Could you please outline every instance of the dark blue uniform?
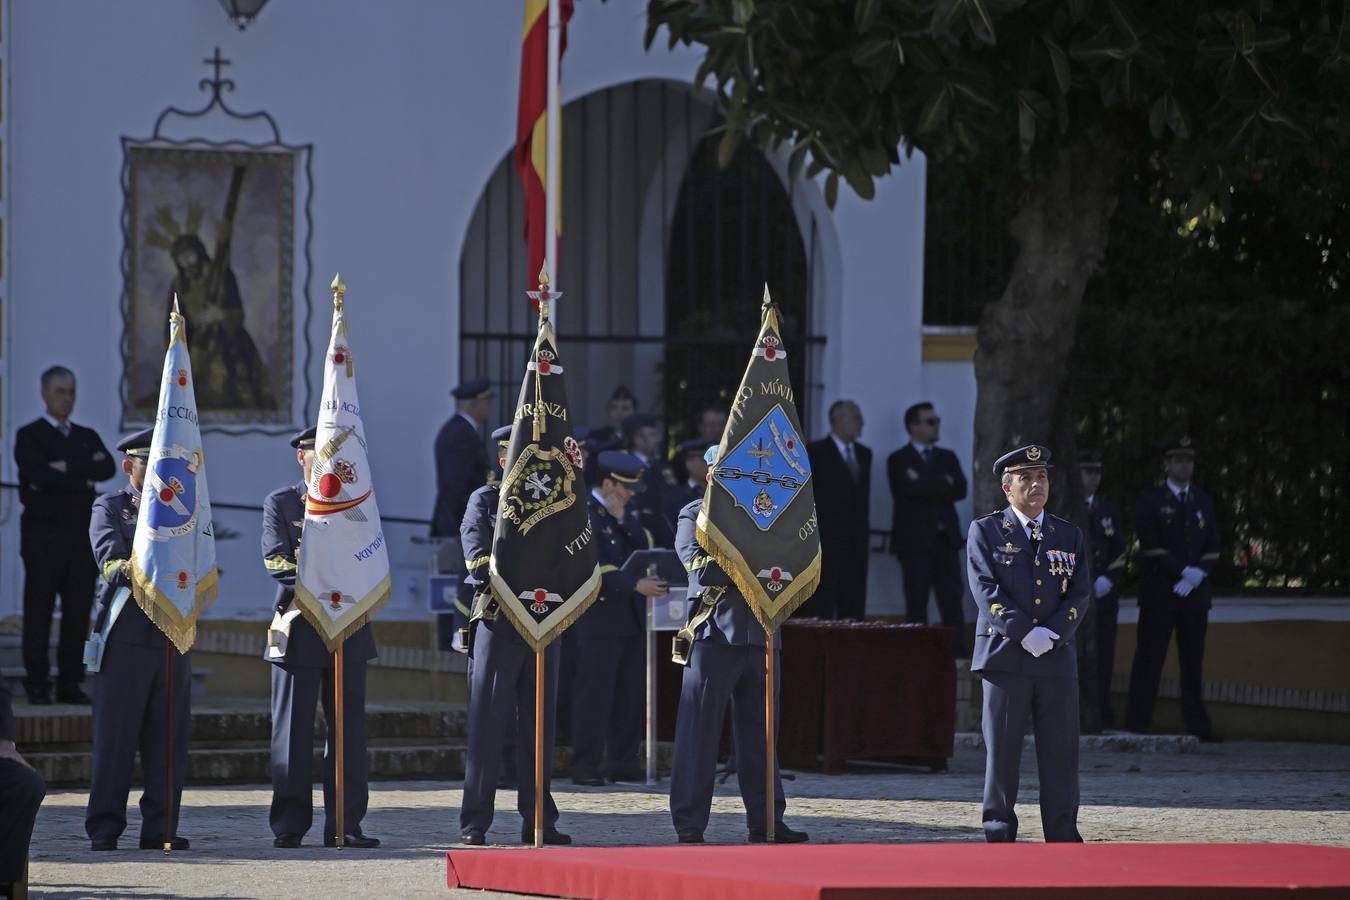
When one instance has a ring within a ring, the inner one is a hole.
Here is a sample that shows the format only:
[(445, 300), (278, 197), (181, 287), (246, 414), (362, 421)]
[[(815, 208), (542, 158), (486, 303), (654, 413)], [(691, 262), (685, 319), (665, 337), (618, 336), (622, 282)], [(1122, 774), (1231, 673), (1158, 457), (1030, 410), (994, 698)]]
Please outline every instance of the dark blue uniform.
[(79, 687), (84, 678), (83, 651), (93, 599), (96, 570), (87, 537), (96, 483), (112, 478), (117, 470), (113, 459), (94, 430), (71, 423), (65, 435), (43, 417), (18, 429), (14, 450), (22, 509), (20, 521), (20, 549), (25, 571), (23, 602), (23, 655), (26, 672), (25, 687), (30, 699), (46, 699), (50, 691), (49, 639), (56, 596), (61, 595), (62, 614), (58, 650), (58, 701), (85, 702)]
[[(460, 814), (461, 830), (475, 829), (487, 832), (493, 819), (499, 771), (512, 718), (516, 725), (514, 754), (519, 783), (517, 807), (523, 821), (521, 834), (534, 829), (534, 777), (535, 654), (508, 619), (495, 609), (495, 603), (480, 597), (484, 614), (475, 609), (469, 675), (468, 741), (463, 798)], [(500, 489), (495, 483), (483, 486), (472, 494), (459, 532), (474, 592), (486, 591)], [(544, 805), (544, 829), (555, 827), (559, 814), (551, 792), (559, 650), (556, 640), (545, 650)]]
[[(470, 495), (490, 476), (489, 465), (482, 435), (466, 416), (456, 412), (439, 430), (434, 447), (437, 489), (430, 534), (434, 537), (453, 537), (458, 535)], [(436, 617), (440, 649), (450, 649), (452, 636), (460, 629), (468, 626), (469, 607), (472, 601), (472, 590), (462, 581), (456, 594), (456, 610), (451, 614)]]
[(1104, 576), (1112, 582), (1112, 589), (1099, 597), (1094, 590), (1093, 630), (1096, 643), (1096, 684), (1087, 687), (1096, 691), (1104, 727), (1111, 727), (1114, 722), (1111, 700), (1111, 686), (1114, 664), (1119, 603), (1119, 584), (1125, 573), (1127, 549), (1125, 523), (1117, 506), (1099, 496), (1095, 496), (1083, 506), (1086, 535), (1093, 579)]
[[(36, 817), (45, 793), (45, 784), (37, 771), (11, 759), (0, 758), (0, 885), (24, 881), (30, 840)], [(5, 679), (0, 679), (0, 742), (15, 742), (16, 732), (9, 687)]]
[(619, 570), (632, 552), (653, 547), (635, 507), (630, 503), (621, 522), (614, 519), (602, 503), (591, 494), (589, 512), (603, 582), (598, 600), (575, 622), (577, 659), (573, 685), (572, 778), (635, 779), (639, 770), (637, 757), (644, 721), (644, 688), (646, 599), (634, 589), (639, 578)]
[[(971, 666), (983, 679), (983, 734), (988, 752), (982, 818), (987, 841), (1015, 841), (1018, 822), (1014, 809), (1018, 791), (1020, 759), (1027, 718), (1032, 717), (1039, 774), (1042, 823), (1046, 841), (1081, 841), (1076, 823), (1079, 800), (1078, 773), (1079, 707), (1074, 633), (1090, 603), (1090, 577), (1081, 530), (1063, 519), (1045, 513), (1040, 544), (1034, 544), (1012, 508), (974, 520), (969, 528), (967, 543), (969, 584), (979, 610)], [(1021, 645), (1022, 640), (1038, 625), (1059, 634), (1052, 649), (1036, 658)]]
[(1172, 633), (1176, 632), (1179, 657), (1183, 714), (1188, 730), (1204, 738), (1212, 735), (1212, 725), (1202, 699), (1202, 660), (1212, 593), (1208, 576), (1184, 598), (1173, 591), (1185, 568), (1192, 567), (1211, 573), (1220, 556), (1214, 501), (1208, 494), (1190, 485), (1184, 503), (1165, 484), (1143, 491), (1136, 503), (1136, 531), (1141, 565), (1138, 636), (1132, 668), (1125, 726), (1130, 731), (1147, 732), (1151, 721), (1161, 673)]
[(644, 461), (643, 488), (634, 498), (632, 502), (637, 508), (640, 521), (653, 547), (673, 548), (675, 539), (674, 520), (669, 517), (669, 496), (678, 492), (679, 488), (672, 466), (665, 460)]
[[(273, 660), (271, 686), (272, 728), (271, 751), (273, 794), (269, 819), (274, 834), (303, 836), (312, 825), (312, 756), (316, 707), (321, 702), (327, 727), (323, 784), (325, 820), (324, 839), (330, 842), (336, 838), (335, 791), (335, 720), (333, 682), (334, 672), (333, 654), (302, 614), (293, 620), (284, 657)], [(344, 644), (344, 829), (348, 835), (362, 835), (360, 824), (368, 809), (368, 764), (365, 707), (367, 662), (377, 654), (369, 623), (352, 634)], [(279, 584), (274, 609), (284, 612), (293, 606), (299, 544), (303, 526), (305, 485), (297, 484), (273, 491), (264, 502), (261, 548), (265, 568)]]
[[(170, 678), (165, 671), (165, 634), (148, 619), (134, 598), (128, 598), (109, 632), (100, 672), (93, 676), (93, 746), (92, 777), (84, 827), (92, 842), (116, 841), (127, 827), (126, 810), (136, 754), (140, 754), (144, 788), (140, 802), (142, 820), (140, 844), (161, 845), (165, 829), (165, 793), (166, 697)], [(101, 628), (118, 587), (130, 586), (128, 567), (136, 525), (139, 496), (129, 487), (97, 498), (90, 515), (89, 538), (101, 576), (96, 624)], [(173, 809), (178, 811), (187, 767), (190, 723), (191, 657), (174, 650), (172, 669)]]
[[(765, 631), (736, 587), (696, 541), (696, 520), (702, 505), (701, 498), (683, 507), (678, 523), (676, 550), (689, 573), (689, 596), (695, 604), (707, 590), (724, 590), (711, 617), (696, 631), (689, 664), (684, 672), (676, 727), (670, 802), (673, 823), (677, 833), (691, 831), (702, 834), (709, 820), (717, 757), (727, 704), (731, 703), (736, 773), (751, 832), (766, 831), (764, 704), (766, 689)], [(786, 806), (780, 778), (775, 777), (775, 830), (781, 834), (787, 830), (779, 826)], [(776, 677), (774, 687), (776, 704), (780, 684)], [(775, 663), (775, 675), (782, 667)]]

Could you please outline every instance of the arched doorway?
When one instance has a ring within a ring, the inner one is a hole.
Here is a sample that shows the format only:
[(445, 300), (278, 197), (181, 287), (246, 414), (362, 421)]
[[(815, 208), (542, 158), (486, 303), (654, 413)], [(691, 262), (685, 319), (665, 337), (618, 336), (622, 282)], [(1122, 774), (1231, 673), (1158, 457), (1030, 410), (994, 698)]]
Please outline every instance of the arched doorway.
[[(716, 139), (706, 136), (718, 119), (710, 95), (679, 82), (644, 80), (605, 89), (568, 103), (563, 109), (563, 185), (559, 285), (565, 294), (555, 313), (561, 353), (569, 368), (569, 392), (576, 426), (601, 424), (608, 395), (620, 383), (637, 393), (640, 408), (666, 416), (673, 440), (687, 433), (701, 401), (727, 398), (739, 380), (758, 321), (759, 298), (766, 279), (782, 309), (789, 346), (801, 348), (792, 376), (804, 406), (820, 391), (812, 375), (823, 338), (810, 333), (811, 277), (817, 234), (812, 212), (804, 229), (779, 171), (755, 147), (743, 147), (725, 171), (716, 167)], [(488, 376), (499, 394), (496, 423), (508, 421), (537, 322), (528, 302), (522, 225), (523, 197), (510, 151), (493, 172), (474, 210), (460, 257), (460, 377)]]

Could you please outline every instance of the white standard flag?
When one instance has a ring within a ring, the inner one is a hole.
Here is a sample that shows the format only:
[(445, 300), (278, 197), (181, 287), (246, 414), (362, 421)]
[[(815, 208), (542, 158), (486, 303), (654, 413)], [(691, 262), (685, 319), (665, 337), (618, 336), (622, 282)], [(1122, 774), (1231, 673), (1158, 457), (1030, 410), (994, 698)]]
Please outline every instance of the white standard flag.
[(154, 428), (130, 561), (133, 594), (138, 605), (183, 654), (194, 643), (197, 617), (217, 598), (218, 583), (211, 512), (184, 318), (179, 314), (176, 299), (170, 316), (169, 337)]
[(331, 650), (368, 621), (391, 596), (391, 583), (387, 549), (375, 496), (360, 411), (353, 356), (343, 307), (346, 288), (336, 276), (333, 282), (334, 311), (316, 428), (315, 456), (308, 485), (295, 592), (298, 606)]

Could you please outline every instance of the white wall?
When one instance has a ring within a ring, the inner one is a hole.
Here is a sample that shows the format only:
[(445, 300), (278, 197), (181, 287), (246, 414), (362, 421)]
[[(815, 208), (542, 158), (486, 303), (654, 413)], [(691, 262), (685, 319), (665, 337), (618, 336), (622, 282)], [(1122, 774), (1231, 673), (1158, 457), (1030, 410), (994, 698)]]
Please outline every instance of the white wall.
[[(63, 362), (81, 377), (75, 418), (115, 442), (120, 414), (122, 247), (121, 136), (145, 137), (164, 107), (197, 108), (208, 98), (196, 85), (210, 71), (201, 62), (219, 45), (237, 89), (226, 97), (236, 111), (268, 110), (288, 144), (315, 144), (310, 344), (322, 354), (331, 320), (326, 284), (337, 269), (344, 275), (368, 439), (383, 513), (426, 518), (434, 495), (431, 442), (449, 407), (446, 392), (458, 373), (458, 260), (466, 228), (480, 192), (515, 137), (521, 3), (409, 0), (380, 4), (350, 0), (283, 0), (268, 5), (247, 32), (236, 31), (215, 2), (46, 0), (4, 3), (6, 55), (7, 279), (1, 411), (7, 443), (0, 475), (13, 482), (12, 433), (41, 412), (36, 376), (49, 364)], [(853, 395), (869, 417), (866, 439), (882, 457), (902, 440), (899, 412), (924, 385), (919, 361), (924, 165), (917, 156), (879, 186), (877, 200), (866, 204), (843, 190), (817, 280), (825, 311), (827, 397)], [(578, 3), (564, 64), (563, 101), (638, 78), (689, 79), (699, 59), (693, 50), (643, 52), (644, 0)], [(205, 438), (213, 500), (253, 504), (298, 473), (283, 438), (210, 434)], [(222, 512), (217, 517), (240, 536), (217, 544), (224, 578), (216, 615), (262, 615), (273, 592), (258, 562), (258, 526), (252, 514)], [(17, 497), (5, 491), (0, 508), (0, 616), (18, 610), (22, 571), (17, 558)], [(415, 566), (419, 557), (407, 538), (420, 528), (390, 527), (394, 562)], [(883, 474), (874, 497), (873, 525), (889, 521)], [(413, 615), (419, 602), (405, 577), (395, 592)], [(239, 124), (222, 122), (218, 135), (257, 137)], [(819, 188), (806, 184), (803, 202), (819, 206)], [(309, 365), (317, 391), (317, 360)]]

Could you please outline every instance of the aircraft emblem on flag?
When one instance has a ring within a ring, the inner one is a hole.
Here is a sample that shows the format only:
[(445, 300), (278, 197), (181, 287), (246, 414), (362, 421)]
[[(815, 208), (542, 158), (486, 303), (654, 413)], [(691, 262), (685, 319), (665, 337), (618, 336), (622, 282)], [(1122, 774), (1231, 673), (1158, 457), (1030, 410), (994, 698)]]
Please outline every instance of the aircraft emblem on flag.
[(775, 593), (779, 591), (783, 588), (785, 582), (789, 582), (793, 580), (793, 574), (778, 567), (773, 567), (760, 570), (758, 574), (759, 578), (766, 580), (768, 589)]
[(523, 535), (540, 522), (572, 506), (575, 501), (573, 486), (576, 476), (568, 454), (556, 447), (544, 451), (535, 443), (524, 448), (503, 480), (501, 507), (510, 520), (518, 524), (519, 531)]
[(189, 533), (196, 528), (198, 504), (196, 473), (200, 466), (200, 453), (176, 444), (164, 449), (160, 458), (156, 459), (147, 472), (147, 487), (151, 490), (152, 502), (148, 507), (147, 514), (151, 540), (164, 541)]
[(808, 472), (802, 462), (801, 441), (792, 423), (780, 404), (776, 404), (714, 468), (713, 480), (731, 494), (737, 507), (742, 509), (761, 531), (767, 531), (795, 499), (805, 483)]

